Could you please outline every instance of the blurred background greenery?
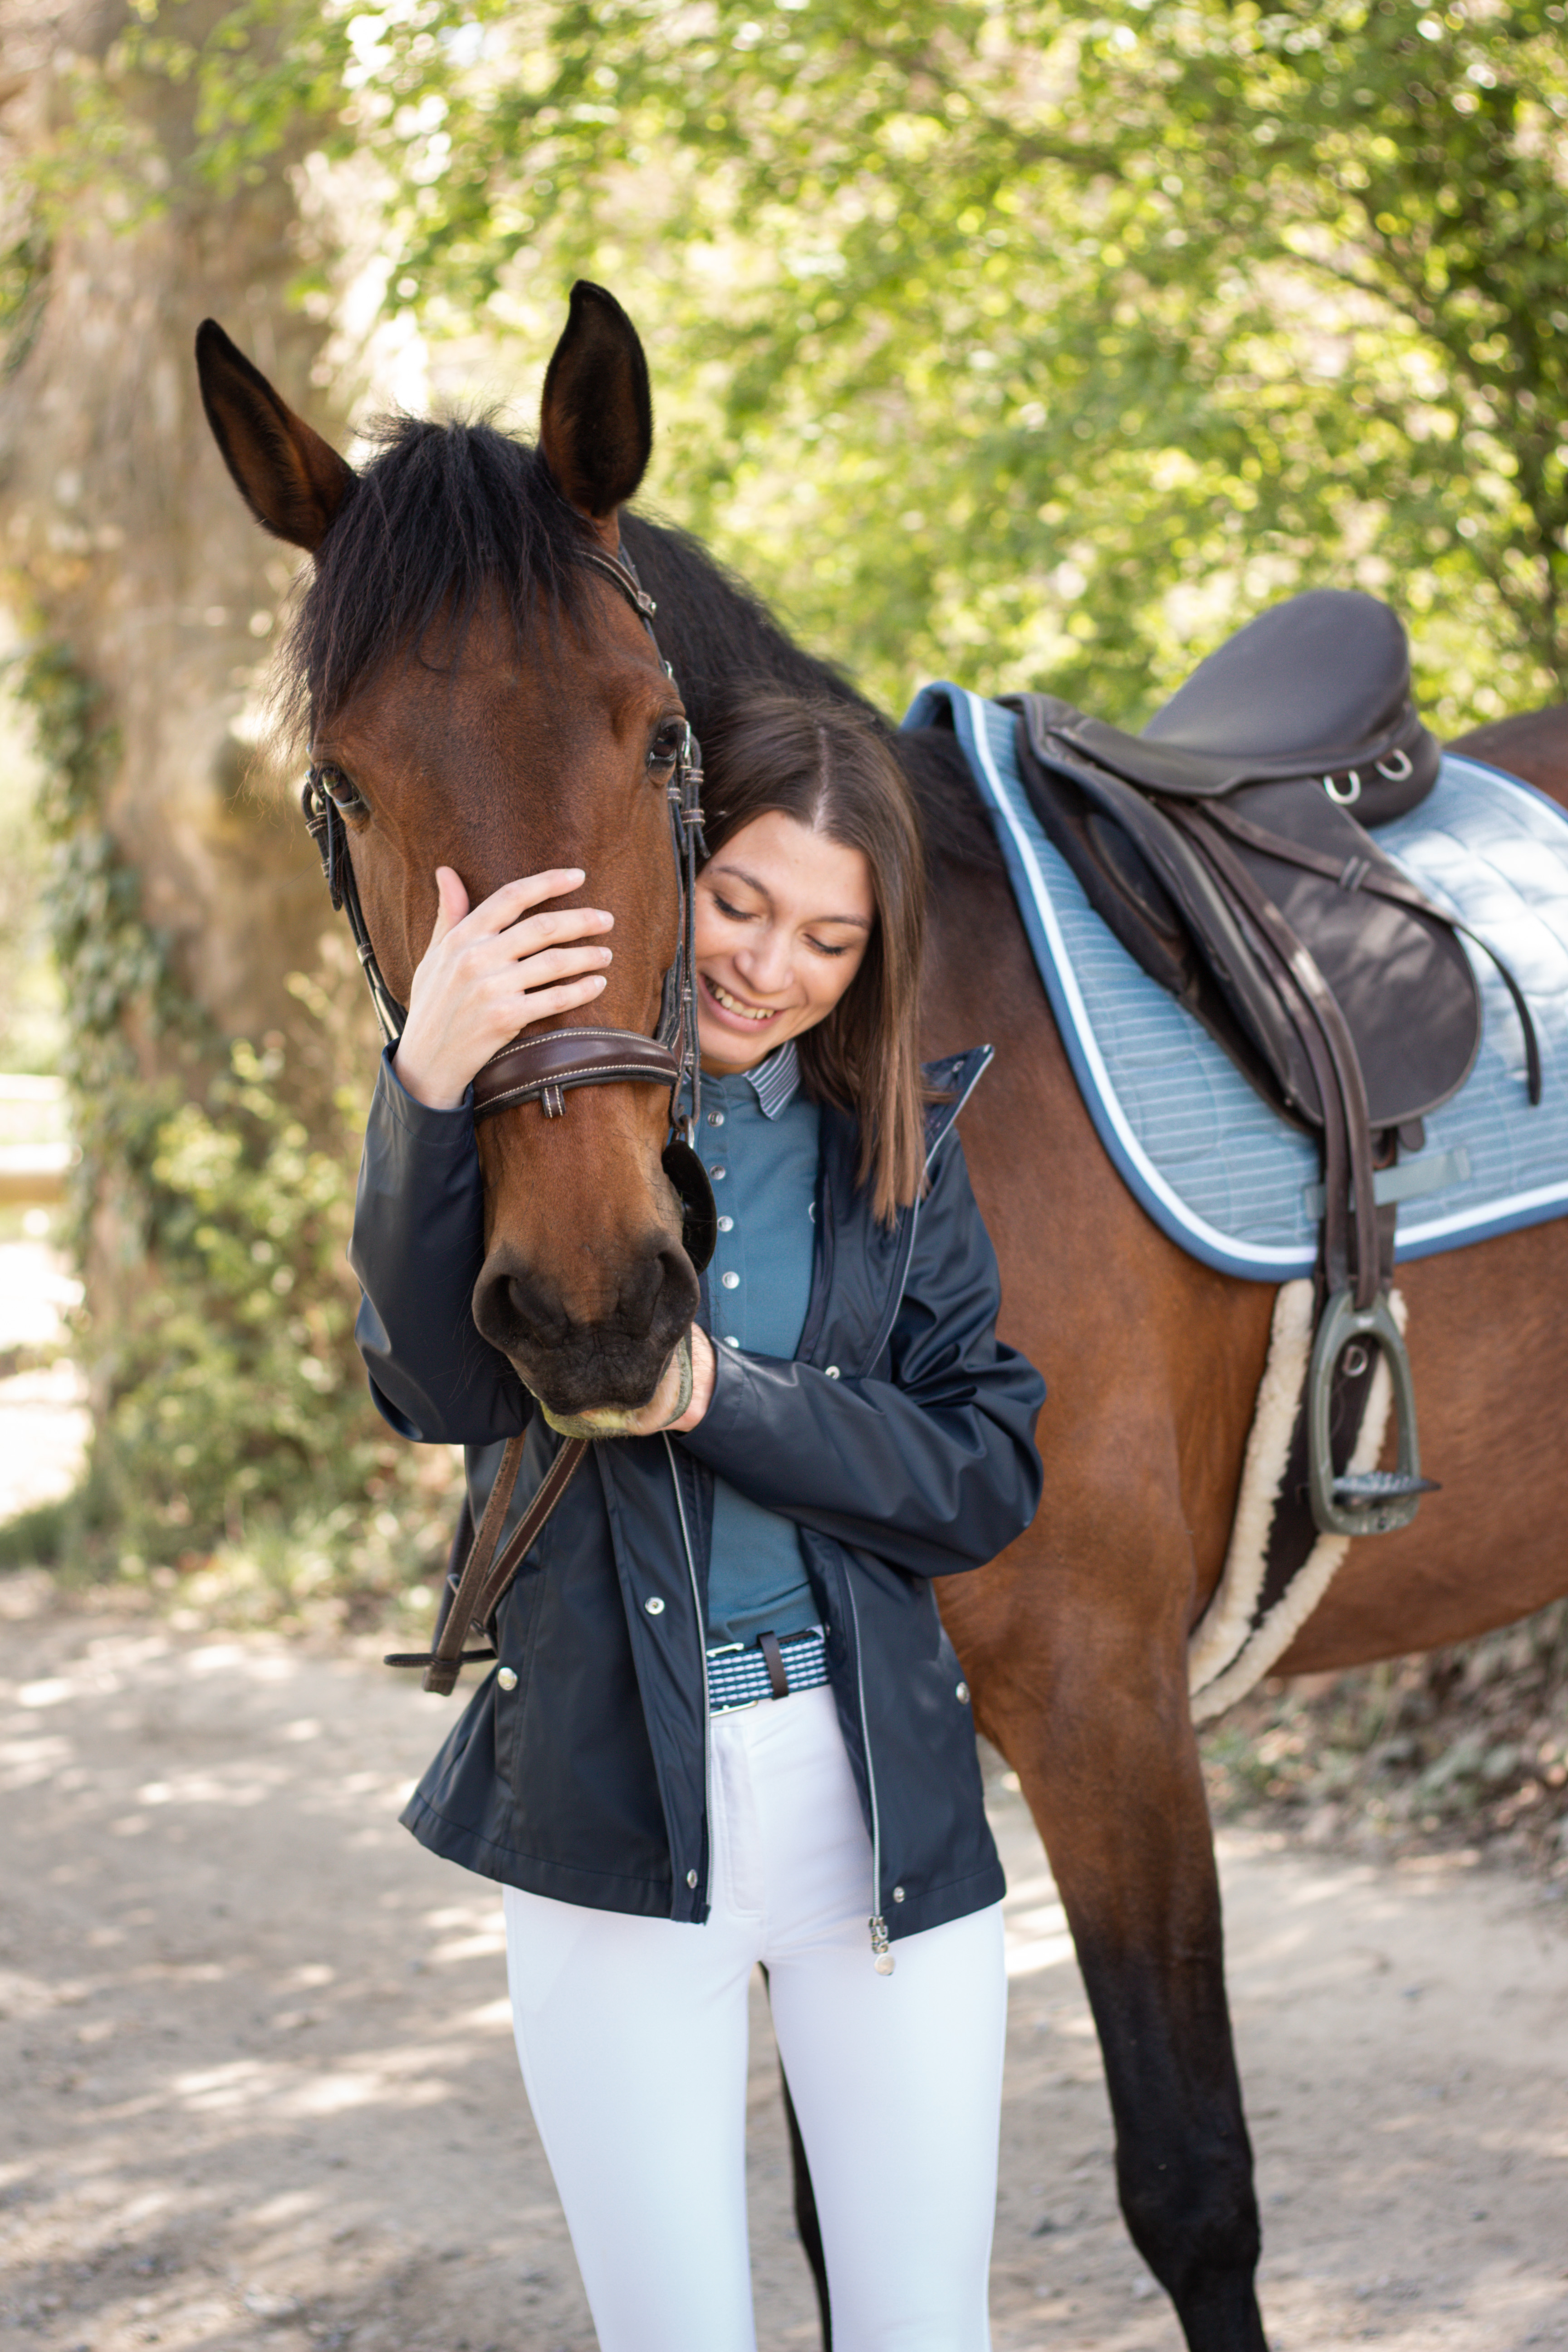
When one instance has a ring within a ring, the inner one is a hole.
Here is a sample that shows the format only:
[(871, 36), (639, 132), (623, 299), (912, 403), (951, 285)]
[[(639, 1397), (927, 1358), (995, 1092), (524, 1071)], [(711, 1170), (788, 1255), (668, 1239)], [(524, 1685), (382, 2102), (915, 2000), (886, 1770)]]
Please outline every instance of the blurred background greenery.
[(209, 1588), (267, 1614), (409, 1592), (440, 1550), (453, 1465), (390, 1444), (371, 1412), (349, 1336), (354, 1295), (341, 1257), (374, 1039), (264, 726), (267, 653), (294, 568), (242, 515), (200, 417), (189, 347), (209, 311), (340, 444), (384, 405), (494, 404), (525, 430), (574, 275), (610, 285), (648, 344), (659, 425), (648, 503), (698, 532), (892, 713), (933, 674), (990, 690), (1036, 683), (1134, 726), (1222, 636), (1262, 605), (1305, 584), (1362, 585), (1393, 600), (1411, 626), (1421, 698), (1442, 733), (1556, 698), (1568, 655), (1568, 48), (1563, 6), (1387, 0), (1129, 0), (1106, 9), (1066, 0), (398, 0), (374, 11), (304, 0), (11, 0), (0, 38), (0, 584), (15, 640), (0, 764), (0, 1068), (64, 1074), (76, 1158), (54, 1234), (77, 1253), (87, 1289), (68, 1344), (85, 1371), (94, 1433), (85, 1484), (0, 1533), (0, 1554)]

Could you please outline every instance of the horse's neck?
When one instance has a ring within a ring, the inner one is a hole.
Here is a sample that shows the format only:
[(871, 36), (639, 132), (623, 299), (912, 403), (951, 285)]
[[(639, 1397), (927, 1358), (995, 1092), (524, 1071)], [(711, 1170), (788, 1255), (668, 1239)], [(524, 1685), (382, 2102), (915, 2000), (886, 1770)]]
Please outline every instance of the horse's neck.
[(689, 718), (700, 737), (718, 704), (749, 684), (852, 702), (869, 709), (836, 669), (797, 646), (758, 601), (736, 587), (694, 542), (679, 534), (635, 516), (623, 517), (623, 537), (644, 583), (658, 602), (657, 630), (661, 651), (672, 668)]

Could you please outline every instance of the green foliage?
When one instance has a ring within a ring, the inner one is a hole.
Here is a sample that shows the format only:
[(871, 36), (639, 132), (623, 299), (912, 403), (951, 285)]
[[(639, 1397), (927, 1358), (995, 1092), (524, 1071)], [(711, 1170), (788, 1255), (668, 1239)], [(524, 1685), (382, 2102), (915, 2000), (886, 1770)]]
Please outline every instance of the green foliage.
[(76, 1239), (84, 1243), (89, 1220), (112, 1198), (125, 1232), (122, 1246), (133, 1252), (145, 1244), (149, 1214), (142, 1197), (159, 1125), (179, 1097), (174, 1080), (156, 1087), (142, 1080), (132, 1038), (136, 1030), (180, 1034), (192, 1056), (209, 1041), (171, 969), (166, 940), (143, 920), (139, 876), (122, 855), (104, 820), (100, 802), (119, 751), (116, 731), (100, 717), (97, 694), (68, 648), (47, 644), (37, 646), (16, 665), (16, 696), (30, 716), (43, 774), (37, 813), (54, 857), (46, 898), (67, 1016), (62, 1061), (80, 1156), (72, 1179)]
[(197, 1564), (216, 1550), (288, 1553), (289, 1540), (341, 1566), (353, 1554), (363, 1577), (371, 1556), (412, 1569), (443, 1543), (454, 1474), (449, 1455), (399, 1445), (374, 1412), (352, 1335), (359, 1292), (344, 1260), (353, 1202), (354, 1142), (367, 1106), (343, 1087), (326, 1133), (312, 1137), (292, 1110), (282, 1043), (262, 1051), (240, 1042), (203, 1103), (186, 1102), (161, 1123), (150, 1174), (155, 1242), (145, 1282), (117, 1329), (114, 1393), (99, 1432), (94, 1472), (120, 1541), (142, 1560)]
[(1446, 730), (1547, 698), (1567, 665), (1568, 192), (1560, 167), (1568, 65), (1561, 5), (1421, 6), (1418, 0), (1132, 0), (1118, 14), (1068, 0), (718, 0), (699, 11), (634, 0), (397, 0), (355, 14), (310, 0), (141, 0), (102, 72), (94, 168), (112, 154), (115, 77), (156, 76), (195, 89), (195, 136), (176, 184), (228, 191), (290, 156), (304, 122), (325, 154), (369, 167), (391, 290), (434, 338), (485, 336), (499, 365), (538, 365), (574, 270), (615, 284), (651, 343), (663, 432), (655, 492), (894, 706), (922, 674), (954, 669), (980, 687), (1033, 679), (1133, 721), (1222, 634), (1259, 605), (1312, 581), (1355, 583), (1393, 596), (1413, 622), (1426, 696)]
[(392, 1451), (371, 1408), (351, 1339), (357, 1292), (342, 1264), (353, 1189), (346, 1131), (316, 1147), (279, 1095), (284, 1055), (239, 1044), (203, 1104), (185, 1102), (160, 1123), (148, 1178), (156, 1245), (144, 1285), (116, 1336), (115, 1395), (100, 1433), (100, 1467), (116, 1487), (117, 1521), (134, 1549), (160, 1558), (239, 1534), (248, 1510), (293, 1517), (374, 1488)]
[(27, 222), (0, 251), (0, 377), (9, 377), (21, 366), (33, 344), (42, 320), (48, 288), (50, 252), (47, 238), (37, 223)]
[[(18, 667), (43, 767), (40, 814), (57, 861), (47, 895), (69, 1030), (65, 1066), (78, 1140), (77, 1241), (96, 1269), (95, 1297), (76, 1337), (99, 1402), (88, 1487), (70, 1509), (7, 1530), (0, 1553), (47, 1547), (79, 1568), (181, 1566), (210, 1576), (258, 1614), (293, 1609), (303, 1588), (398, 1589), (442, 1547), (456, 1474), (447, 1452), (400, 1446), (374, 1411), (352, 1333), (359, 1293), (344, 1261), (364, 1104), (334, 1058), (358, 1048), (319, 984), (297, 975), (289, 986), (313, 1025), (318, 1060), (307, 1087), (290, 1080), (280, 1037), (222, 1047), (181, 987), (163, 937), (144, 922), (138, 878), (107, 828), (101, 801), (118, 748), (68, 651), (45, 646)], [(163, 1078), (144, 1076), (135, 1042), (156, 1032), (165, 1046)], [(305, 1094), (327, 1106), (310, 1132), (293, 1106)]]
[(618, 287), (650, 328), (666, 412), (661, 493), (895, 702), (918, 673), (953, 667), (980, 686), (1030, 677), (1132, 719), (1237, 617), (1301, 583), (1349, 580), (1394, 595), (1413, 619), (1438, 722), (1448, 727), (1550, 694), (1568, 656), (1563, 622), (1568, 198), (1558, 164), (1568, 78), (1560, 7), (1423, 9), (1406, 0), (1299, 0), (1279, 8), (1146, 0), (1116, 17), (1063, 0), (967, 4), (718, 0), (700, 16), (648, 0), (513, 8), (481, 0), (357, 18), (354, 111), (363, 139), (400, 182), (401, 289), (431, 326), (542, 329), (540, 289), (578, 266)]

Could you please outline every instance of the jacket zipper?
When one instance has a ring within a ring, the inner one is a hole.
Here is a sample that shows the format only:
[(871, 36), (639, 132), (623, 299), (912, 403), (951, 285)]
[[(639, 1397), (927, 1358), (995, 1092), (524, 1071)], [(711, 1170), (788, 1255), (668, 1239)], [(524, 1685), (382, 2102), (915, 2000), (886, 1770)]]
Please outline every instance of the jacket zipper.
[[(911, 1206), (902, 1253), (897, 1289), (884, 1315), (867, 1360), (874, 1364), (889, 1335), (904, 1297), (917, 1234), (921, 1202), (918, 1197)], [(952, 1106), (941, 1131), (925, 1157), (924, 1165), (928, 1174), (934, 1158), (951, 1136), (954, 1125), (994, 1056), (993, 1049), (985, 1048), (984, 1060), (972, 1075), (964, 1091)]]
[(864, 1688), (863, 1652), (858, 1610), (851, 1580), (847, 1575), (844, 1580), (853, 1624), (856, 1651), (858, 1706), (871, 1816), (873, 1913), (868, 1922), (874, 1967), (879, 1974), (891, 1975), (895, 1963), (890, 1948), (886, 1920), (879, 1910), (881, 1880), (879, 1814)]
[[(711, 1760), (710, 1749), (711, 1731), (707, 1653), (700, 1591), (673, 1447), (668, 1433), (663, 1438), (672, 1481), (694, 1605), (694, 1619), (698, 1633), (701, 1668), (704, 1733), (704, 1817), (708, 1813)], [(701, 1890), (706, 1904), (710, 1894), (706, 1884)]]
[[(873, 1913), (868, 1922), (874, 1967), (879, 1974), (891, 1975), (895, 1966), (885, 1916), (880, 1913), (881, 1885), (879, 1821), (874, 1766), (865, 1698), (863, 1656), (858, 1611), (851, 1579), (844, 1578), (855, 1634), (858, 1706), (871, 1814)], [(918, 1198), (912, 1205), (898, 1288), (889, 1311), (886, 1314), (869, 1360), (875, 1362), (898, 1315), (907, 1284), (918, 1227), (921, 1203)], [(925, 1160), (927, 1171), (993, 1056), (989, 1052), (977, 1068)]]

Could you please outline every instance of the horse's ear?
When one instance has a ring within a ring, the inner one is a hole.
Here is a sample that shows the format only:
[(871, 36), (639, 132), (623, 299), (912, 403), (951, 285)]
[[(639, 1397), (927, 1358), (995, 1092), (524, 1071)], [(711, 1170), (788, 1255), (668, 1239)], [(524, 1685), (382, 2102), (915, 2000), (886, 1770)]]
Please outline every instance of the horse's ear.
[(324, 439), (294, 413), (215, 321), (208, 318), (197, 330), (195, 354), (203, 402), (209, 425), (235, 483), (256, 519), (274, 536), (314, 553), (357, 478), (350, 466)]
[(637, 488), (651, 453), (653, 425), (648, 374), (642, 346), (630, 320), (612, 295), (588, 281), (578, 281), (572, 289), (568, 321), (550, 363), (542, 393), (540, 445), (557, 486), (571, 505), (595, 521), (605, 521)]

